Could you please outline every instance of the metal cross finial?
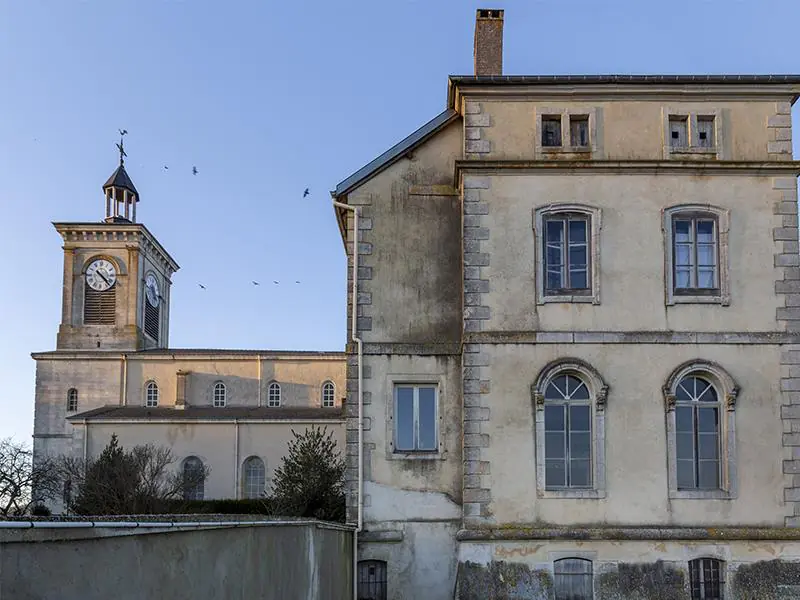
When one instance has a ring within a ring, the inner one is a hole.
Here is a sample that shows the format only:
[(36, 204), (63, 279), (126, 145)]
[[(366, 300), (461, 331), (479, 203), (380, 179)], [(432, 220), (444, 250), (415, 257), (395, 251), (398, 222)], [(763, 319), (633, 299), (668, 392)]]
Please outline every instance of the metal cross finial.
[(124, 159), (127, 155), (124, 150), (124, 136), (128, 133), (126, 129), (120, 129), (119, 132), (121, 137), (120, 142), (115, 145), (119, 151), (120, 155), (120, 166), (124, 166)]

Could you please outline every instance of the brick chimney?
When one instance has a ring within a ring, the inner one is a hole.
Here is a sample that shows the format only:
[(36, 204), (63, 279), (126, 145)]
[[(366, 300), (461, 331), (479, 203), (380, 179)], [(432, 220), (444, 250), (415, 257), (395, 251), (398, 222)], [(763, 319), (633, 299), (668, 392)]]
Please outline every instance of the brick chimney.
[(502, 75), (504, 11), (499, 9), (478, 9), (476, 15), (474, 47), (474, 74), (477, 76)]

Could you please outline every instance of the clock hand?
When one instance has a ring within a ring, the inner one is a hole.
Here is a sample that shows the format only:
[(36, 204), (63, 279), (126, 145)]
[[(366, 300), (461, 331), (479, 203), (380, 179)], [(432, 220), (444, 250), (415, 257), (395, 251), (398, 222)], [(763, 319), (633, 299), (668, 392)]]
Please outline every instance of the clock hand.
[(104, 280), (106, 284), (110, 286), (110, 283), (106, 277), (98, 270), (95, 272)]

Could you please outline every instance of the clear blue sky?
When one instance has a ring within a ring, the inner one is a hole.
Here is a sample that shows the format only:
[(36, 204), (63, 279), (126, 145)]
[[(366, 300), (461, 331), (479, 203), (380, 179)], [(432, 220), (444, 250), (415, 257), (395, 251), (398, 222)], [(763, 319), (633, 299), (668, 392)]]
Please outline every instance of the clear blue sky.
[(34, 368), (29, 352), (53, 349), (60, 316), (62, 257), (60, 239), (49, 222), (99, 220), (104, 216), (101, 186), (116, 165), (117, 128), (127, 128), (128, 170), (141, 194), (138, 216), (182, 266), (174, 278), (171, 318), (172, 346), (295, 349), (342, 349), (345, 342), (345, 259), (327, 192), (341, 180), (438, 113), (445, 105), (447, 74), (471, 74), (474, 12), (477, 7), (506, 8), (505, 71), (512, 74), (800, 72), (800, 2), (796, 0), (526, 0), (479, 3), (472, 0), (213, 0), (0, 0), (0, 205), (4, 227), (0, 239), (0, 373), (2, 383), (0, 435), (28, 439), (32, 431)]

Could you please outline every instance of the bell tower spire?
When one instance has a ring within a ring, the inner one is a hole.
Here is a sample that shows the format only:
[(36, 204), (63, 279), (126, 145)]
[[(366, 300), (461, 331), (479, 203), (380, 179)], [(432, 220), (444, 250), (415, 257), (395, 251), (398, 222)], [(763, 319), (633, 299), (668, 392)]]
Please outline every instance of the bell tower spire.
[(120, 140), (116, 145), (119, 152), (119, 165), (103, 186), (106, 203), (105, 221), (111, 223), (136, 223), (136, 206), (139, 200), (139, 195), (132, 181), (124, 168), (124, 160), (127, 155), (124, 149), (124, 136), (128, 133), (126, 129), (120, 129)]

